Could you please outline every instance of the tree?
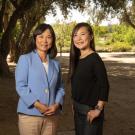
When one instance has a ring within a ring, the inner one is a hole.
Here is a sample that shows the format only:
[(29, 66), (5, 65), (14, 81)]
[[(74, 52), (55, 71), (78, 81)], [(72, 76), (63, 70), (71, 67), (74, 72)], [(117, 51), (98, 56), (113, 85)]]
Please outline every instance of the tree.
[[(67, 0), (62, 0), (64, 1), (58, 0), (16, 0), (18, 1), (10, 0), (1, 0), (0, 2), (1, 6), (0, 15), (1, 32), (2, 32), (0, 48), (0, 74), (4, 76), (9, 74), (9, 68), (6, 59), (8, 54), (9, 54), (11, 47), (10, 41), (13, 39), (13, 32), (16, 27), (18, 21), (19, 22), (20, 22), (21, 27), (19, 37), (18, 35), (18, 39), (16, 39), (15, 46), (12, 48), (16, 49), (16, 53), (23, 50), (24, 49), (26, 44), (27, 44), (27, 40), (29, 37), (30, 32), (37, 22), (39, 22), (41, 18), (47, 14), (50, 11), (55, 11), (55, 4), (57, 4), (63, 12), (64, 15), (66, 16), (68, 12), (68, 9), (75, 8), (79, 8), (81, 9), (85, 3), (85, 0), (79, 0), (81, 1), (75, 0), (71, 0), (73, 1)], [(5, 8), (6, 2), (10, 2), (13, 5), (14, 9), (11, 14), (10, 18), (8, 21), (7, 28), (4, 30), (3, 20), (5, 11)], [(55, 13), (53, 12), (51, 13), (54, 13), (55, 16)]]
[(114, 15), (116, 16), (117, 15), (121, 22), (124, 22), (128, 24), (135, 29), (135, 0), (103, 0), (105, 1), (101, 0), (93, 0), (94, 3), (96, 3), (96, 5), (100, 5), (103, 10), (107, 13), (111, 13), (110, 12)]
[(58, 22), (54, 25), (53, 26), (54, 30), (55, 28), (56, 38), (56, 44), (59, 50), (58, 50), (60, 53), (60, 57), (62, 54), (62, 52), (68, 51), (69, 52), (71, 41), (71, 36), (72, 32), (71, 34), (73, 28), (76, 24), (76, 22), (69, 23), (65, 23), (59, 24)]
[[(7, 75), (9, 74), (9, 70), (6, 60), (8, 54), (10, 50), (10, 40), (12, 37), (12, 33), (16, 25), (17, 20), (23, 16), (24, 12), (26, 12), (32, 5), (34, 1), (35, 0), (28, 0), (30, 1), (24, 0), (22, 1), (18, 4), (11, 17), (10, 18), (8, 25), (6, 29), (3, 33), (0, 46), (0, 73), (6, 75)], [(6, 4), (3, 1), (5, 0), (2, 0), (2, 4)], [(1, 12), (4, 12), (2, 11), (3, 9), (1, 8)], [(3, 21), (3, 18), (0, 20)], [(3, 24), (2, 22), (1, 24)], [(3, 8), (3, 5), (2, 6)]]
[(19, 55), (23, 53), (26, 50), (28, 42), (29, 42), (29, 36), (32, 29), (36, 24), (36, 23), (41, 21), (44, 15), (48, 14), (47, 13), (48, 8), (51, 7), (52, 2), (51, 1), (47, 3), (43, 3), (43, 1), (35, 1), (34, 5), (28, 10), (20, 20), (20, 32), (18, 37), (16, 41), (15, 57), (15, 62), (19, 61), (18, 60)]
[(107, 13), (105, 13), (103, 9), (102, 10), (101, 6), (97, 6), (97, 5), (91, 2), (89, 3), (87, 3), (85, 11), (86, 11), (89, 16), (89, 20), (88, 21), (90, 24), (98, 26), (101, 22), (103, 20), (106, 18), (107, 18)]

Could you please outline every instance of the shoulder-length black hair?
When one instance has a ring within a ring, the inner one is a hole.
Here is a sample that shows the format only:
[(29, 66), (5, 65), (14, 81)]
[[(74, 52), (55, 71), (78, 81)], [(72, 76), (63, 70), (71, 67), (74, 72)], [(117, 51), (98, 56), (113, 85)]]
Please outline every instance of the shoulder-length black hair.
[(50, 58), (55, 58), (57, 54), (56, 41), (56, 37), (53, 29), (51, 25), (43, 23), (39, 25), (38, 25), (34, 31), (32, 36), (31, 39), (30, 43), (28, 47), (28, 50), (25, 52), (28, 53), (35, 50), (36, 48), (36, 39), (37, 35), (38, 35), (42, 34), (45, 30), (49, 29), (52, 36), (53, 41), (52, 42), (52, 46), (48, 51), (47, 53), (49, 54)]
[(90, 45), (89, 45), (92, 50), (95, 51), (95, 48), (94, 35), (92, 28), (88, 23), (82, 22), (83, 23), (78, 23), (74, 28), (72, 32), (71, 41), (70, 54), (70, 58), (69, 71), (69, 75), (71, 79), (73, 75), (79, 59), (80, 54), (80, 50), (79, 49), (75, 47), (73, 40), (75, 33), (82, 27), (86, 27), (88, 32), (92, 38), (91, 37)]

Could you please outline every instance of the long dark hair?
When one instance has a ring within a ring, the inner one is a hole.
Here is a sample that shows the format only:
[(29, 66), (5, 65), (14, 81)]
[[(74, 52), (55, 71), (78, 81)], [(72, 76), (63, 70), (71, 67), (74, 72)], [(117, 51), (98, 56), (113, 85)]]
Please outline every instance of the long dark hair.
[(36, 39), (37, 35), (38, 35), (42, 34), (45, 30), (49, 29), (51, 33), (53, 39), (52, 43), (52, 47), (49, 49), (47, 53), (49, 54), (50, 58), (55, 58), (57, 54), (56, 41), (56, 37), (53, 29), (51, 25), (43, 23), (39, 25), (38, 25), (34, 31), (32, 36), (30, 40), (30, 43), (26, 52), (27, 53), (28, 53), (35, 50), (36, 48)]
[(93, 31), (91, 27), (88, 23), (82, 22), (83, 23), (78, 23), (74, 28), (72, 32), (71, 42), (70, 55), (70, 60), (69, 71), (69, 75), (71, 79), (73, 75), (78, 62), (79, 61), (80, 51), (79, 49), (75, 47), (73, 40), (74, 34), (82, 27), (86, 27), (89, 33), (92, 38), (90, 42), (90, 47), (94, 52), (95, 50), (95, 49), (94, 35)]

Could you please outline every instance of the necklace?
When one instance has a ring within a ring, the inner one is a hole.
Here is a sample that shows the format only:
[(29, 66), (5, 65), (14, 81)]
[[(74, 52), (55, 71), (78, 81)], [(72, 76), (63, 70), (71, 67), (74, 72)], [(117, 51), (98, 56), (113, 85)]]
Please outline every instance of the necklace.
[(90, 54), (94, 52), (90, 50), (89, 50), (84, 53), (85, 54), (80, 55), (80, 59), (84, 58)]
[(47, 57), (41, 57), (40, 55), (40, 58), (43, 63), (47, 63), (48, 61)]
[(44, 54), (46, 53), (38, 50), (37, 51), (39, 56), (42, 62), (43, 63), (47, 63), (48, 62), (47, 55), (48, 54)]
[(43, 61), (43, 63), (47, 63), (48, 59), (47, 61), (47, 58), (45, 58), (41, 61)]

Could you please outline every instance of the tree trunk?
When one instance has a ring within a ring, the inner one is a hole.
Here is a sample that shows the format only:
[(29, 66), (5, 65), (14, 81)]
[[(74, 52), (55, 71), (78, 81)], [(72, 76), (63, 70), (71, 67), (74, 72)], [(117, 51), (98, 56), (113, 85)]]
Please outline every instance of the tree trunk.
[(130, 16), (128, 14), (126, 8), (124, 11), (124, 16), (123, 14), (124, 18), (124, 21), (130, 25), (133, 29), (135, 29), (135, 25), (131, 20)]
[(14, 62), (15, 60), (15, 55), (16, 47), (15, 40), (12, 38), (10, 42), (10, 54), (9, 52), (10, 58), (9, 62)]
[(0, 77), (5, 76), (9, 76), (10, 72), (9, 73), (9, 68), (6, 60), (5, 57), (3, 57), (0, 53)]
[(36, 23), (38, 21), (33, 19), (32, 21), (30, 20), (26, 20), (25, 22), (27, 23), (24, 23), (28, 25), (24, 26), (23, 27), (22, 32), (20, 34), (18, 39), (16, 43), (15, 55), (15, 59), (14, 59), (16, 63), (18, 60), (20, 55), (24, 53), (27, 49), (28, 45), (29, 37), (31, 30), (34, 26)]
[(3, 75), (7, 75), (8, 71), (9, 73), (9, 68), (6, 60), (7, 58), (8, 53), (9, 55), (10, 47), (10, 42), (11, 34), (13, 30), (15, 27), (18, 17), (18, 15), (16, 11), (15, 11), (13, 15), (12, 15), (8, 26), (5, 32), (2, 37), (0, 49), (1, 61), (0, 73)]
[(16, 25), (17, 20), (23, 16), (25, 11), (27, 10), (31, 7), (34, 2), (34, 0), (32, 1), (33, 0), (26, 1), (28, 0), (23, 0), (17, 8), (13, 13), (13, 15), (12, 15), (8, 24), (8, 26), (2, 37), (0, 47), (0, 71), (1, 75), (7, 75), (9, 72), (9, 68), (6, 60), (8, 53), (9, 55), (10, 47), (10, 40), (12, 37), (11, 38), (12, 34), (12, 33)]
[(2, 5), (0, 13), (0, 34), (3, 30), (3, 18), (6, 4), (6, 0), (2, 0)]

